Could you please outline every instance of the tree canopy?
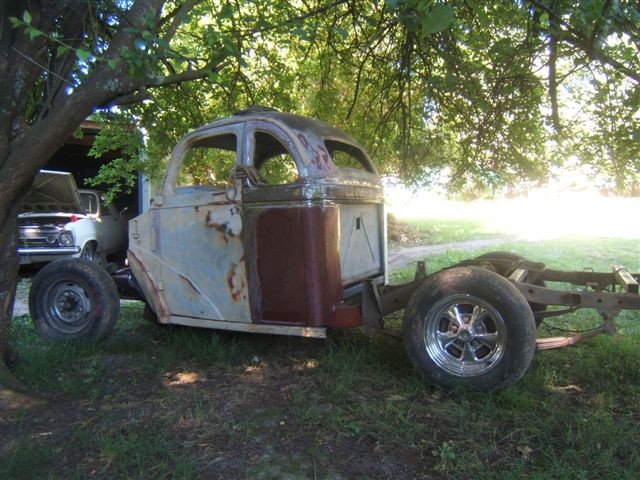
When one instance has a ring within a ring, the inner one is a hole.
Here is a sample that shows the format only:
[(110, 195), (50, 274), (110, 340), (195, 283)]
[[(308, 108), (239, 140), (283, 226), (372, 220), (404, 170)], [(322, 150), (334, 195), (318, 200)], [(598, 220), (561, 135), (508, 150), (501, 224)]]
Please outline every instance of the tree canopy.
[[(638, 140), (640, 114), (639, 10), (635, 2), (571, 1), (482, 2), (469, 0), (446, 2), (429, 1), (240, 2), (194, 1), (169, 46), (141, 38), (139, 53), (154, 56), (154, 48), (166, 47), (167, 57), (159, 74), (169, 76), (183, 68), (202, 69), (215, 64), (209, 74), (189, 83), (179, 83), (163, 89), (147, 90), (128, 100), (146, 102), (120, 106), (117, 113), (102, 116), (110, 123), (120, 116), (120, 123), (141, 125), (147, 134), (147, 168), (156, 173), (178, 138), (191, 128), (257, 103), (316, 117), (346, 129), (366, 147), (381, 171), (415, 185), (443, 182), (449, 190), (471, 195), (507, 188), (522, 188), (546, 179), (552, 166), (587, 165), (602, 184), (624, 193), (637, 191), (640, 168)], [(118, 182), (113, 169), (105, 169), (102, 179)]]

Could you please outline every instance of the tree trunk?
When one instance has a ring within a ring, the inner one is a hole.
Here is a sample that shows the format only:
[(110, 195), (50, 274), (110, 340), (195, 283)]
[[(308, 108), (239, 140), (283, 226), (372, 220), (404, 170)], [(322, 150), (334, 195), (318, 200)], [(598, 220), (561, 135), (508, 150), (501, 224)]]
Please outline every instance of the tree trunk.
[[(68, 55), (75, 60), (87, 28), (97, 25), (98, 21), (87, 17), (91, 5), (85, 1), (57, 2), (53, 0), (38, 2), (24, 2), (20, 0), (11, 0), (0, 7), (0, 121), (0, 410), (6, 399), (12, 404), (21, 397), (15, 390), (19, 385), (6, 366), (11, 361), (10, 326), (18, 278), (19, 264), (17, 250), (19, 204), (38, 172), (85, 118), (97, 108), (121, 96), (135, 92), (144, 84), (143, 80), (133, 78), (121, 56), (122, 52), (133, 52), (137, 31), (150, 30), (150, 21), (154, 20), (153, 31), (158, 28), (164, 0), (135, 0), (127, 11), (127, 28), (120, 29), (110, 40), (108, 49), (101, 53), (103, 60), (95, 63), (90, 74), (69, 95), (61, 93), (59, 80), (71, 78), (73, 62), (50, 65), (48, 34), (60, 29), (66, 42), (71, 42)], [(36, 117), (30, 115), (28, 107), (38, 83), (45, 70), (51, 83), (52, 95), (39, 99), (47, 105)], [(9, 20), (11, 16), (21, 18), (46, 33), (32, 38), (23, 28), (14, 28)], [(116, 67), (108, 66), (107, 61), (116, 61)], [(157, 85), (157, 81), (150, 77), (150, 85)], [(190, 74), (178, 80), (188, 80), (194, 73)], [(30, 10), (26, 18), (25, 9)]]
[(5, 363), (9, 363), (11, 359), (11, 349), (9, 343), (9, 329), (18, 280), (18, 255), (16, 250), (18, 229), (17, 215), (18, 205), (14, 205), (11, 209), (9, 215), (3, 219), (0, 228), (0, 265), (3, 265), (0, 269), (0, 355)]
[[(0, 265), (3, 265), (0, 269), (0, 356), (6, 364), (10, 362), (11, 352), (9, 341), (10, 320), (12, 315), (17, 284), (18, 276), (17, 236), (18, 232), (17, 217), (18, 205), (16, 204), (11, 206), (9, 214), (3, 219), (0, 228)], [(5, 181), (4, 181), (0, 182), (1, 189)]]
[[(45, 404), (43, 399), (28, 392), (24, 387), (13, 375), (7, 366), (15, 361), (17, 354), (10, 344), (10, 327), (18, 278), (18, 271), (19, 265), (17, 251), (18, 226), (17, 217), (19, 201), (11, 206), (9, 215), (4, 218), (0, 227), (0, 361), (0, 411), (29, 409)], [(2, 180), (0, 184), (1, 189), (6, 180)]]

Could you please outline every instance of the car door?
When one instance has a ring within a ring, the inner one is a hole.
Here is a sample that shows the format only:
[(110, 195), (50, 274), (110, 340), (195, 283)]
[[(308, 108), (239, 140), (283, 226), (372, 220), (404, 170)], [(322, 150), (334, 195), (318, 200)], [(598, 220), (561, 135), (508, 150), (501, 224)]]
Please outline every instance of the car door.
[(242, 239), (243, 225), (239, 197), (224, 186), (229, 172), (235, 168), (242, 151), (242, 123), (227, 126), (208, 129), (190, 136), (177, 147), (168, 169), (161, 196), (157, 197), (151, 210), (155, 253), (159, 263), (160, 287), (171, 315), (209, 320), (224, 320), (234, 322), (247, 322), (251, 321), (244, 250)]
[(301, 177), (301, 166), (304, 162), (291, 138), (283, 129), (269, 122), (255, 121), (247, 133), (247, 144), (252, 150), (248, 157), (249, 167), (259, 171), (258, 182), (247, 184), (243, 191), (243, 201), (245, 224), (245, 245), (248, 259), (254, 321), (258, 323), (275, 324), (300, 327), (325, 327), (331, 320), (334, 305), (340, 301), (342, 293), (339, 268), (338, 237), (339, 212), (337, 207), (321, 199), (309, 198), (305, 193), (305, 179)]
[(125, 229), (122, 217), (113, 205), (105, 203), (101, 195), (100, 202), (100, 214), (98, 218), (99, 224), (99, 241), (101, 245), (100, 249), (110, 253), (124, 247), (125, 241)]

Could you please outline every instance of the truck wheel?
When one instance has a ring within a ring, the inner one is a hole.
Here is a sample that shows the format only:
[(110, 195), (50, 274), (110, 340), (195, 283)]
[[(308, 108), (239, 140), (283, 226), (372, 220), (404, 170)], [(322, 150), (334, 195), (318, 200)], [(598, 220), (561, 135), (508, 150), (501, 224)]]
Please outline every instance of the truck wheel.
[(470, 266), (448, 269), (428, 277), (412, 296), (405, 310), (403, 329), (403, 342), (408, 355), (417, 370), (429, 381), (441, 387), (467, 387), (485, 390), (503, 388), (513, 384), (522, 377), (530, 365), (535, 349), (536, 328), (532, 312), (522, 294), (506, 279), (495, 273), (479, 267)]
[(102, 267), (85, 259), (63, 259), (51, 263), (42, 268), (33, 280), (29, 293), (29, 306), (31, 318), (39, 332), (49, 341), (84, 339), (97, 341), (105, 337), (112, 331), (119, 316), (119, 297), (114, 281)]

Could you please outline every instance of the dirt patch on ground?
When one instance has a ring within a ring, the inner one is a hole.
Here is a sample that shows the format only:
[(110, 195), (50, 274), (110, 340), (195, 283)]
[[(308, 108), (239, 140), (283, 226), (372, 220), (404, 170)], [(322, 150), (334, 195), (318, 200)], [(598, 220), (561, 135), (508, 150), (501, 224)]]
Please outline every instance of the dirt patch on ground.
[[(387, 440), (375, 429), (361, 431), (343, 423), (344, 398), (335, 402), (323, 396), (319, 402), (313, 386), (323, 381), (307, 359), (315, 356), (312, 346), (294, 350), (286, 359), (264, 359), (255, 357), (248, 364), (232, 368), (199, 365), (189, 360), (166, 371), (154, 379), (145, 374), (143, 366), (146, 361), (135, 354), (108, 354), (103, 357), (105, 367), (100, 392), (95, 398), (85, 397), (74, 399), (51, 396), (47, 406), (19, 417), (1, 416), (0, 455), (10, 452), (22, 443), (32, 449), (51, 452), (45, 472), (52, 478), (86, 477), (107, 478), (157, 478), (170, 474), (171, 478), (272, 479), (431, 478), (423, 473), (435, 466), (435, 459), (421, 448), (409, 448)], [(353, 408), (358, 408), (358, 391), (352, 394)], [(303, 400), (309, 398), (308, 409)]]

